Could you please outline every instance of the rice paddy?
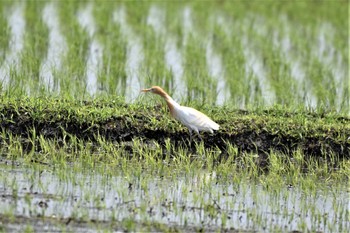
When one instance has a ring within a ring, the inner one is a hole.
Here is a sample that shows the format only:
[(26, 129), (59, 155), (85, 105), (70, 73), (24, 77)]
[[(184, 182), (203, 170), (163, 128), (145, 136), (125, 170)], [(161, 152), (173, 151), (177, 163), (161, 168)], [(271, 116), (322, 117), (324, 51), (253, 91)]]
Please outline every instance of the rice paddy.
[[(0, 171), (0, 232), (75, 231), (93, 232), (130, 231), (189, 231), (276, 232), (295, 231), (350, 232), (349, 216), (350, 136), (349, 44), (348, 1), (306, 1), (290, 2), (268, 1), (207, 1), (181, 2), (171, 1), (127, 2), (97, 1), (0, 1)], [(204, 133), (201, 139), (190, 141), (187, 129), (171, 118), (161, 98), (140, 94), (140, 90), (153, 85), (163, 86), (178, 102), (204, 112), (221, 125), (220, 130), (212, 135)]]
[[(49, 230), (102, 230), (153, 231), (177, 229), (184, 231), (218, 231), (246, 229), (257, 231), (292, 231), (297, 229), (301, 231), (315, 231), (342, 232), (349, 228), (347, 203), (348, 193), (344, 190), (345, 184), (339, 184), (331, 188), (320, 181), (312, 188), (307, 177), (301, 184), (294, 185), (281, 182), (276, 184), (271, 180), (264, 183), (248, 180), (236, 174), (228, 174), (231, 178), (222, 179), (222, 175), (214, 172), (204, 172), (197, 168), (194, 172), (180, 174), (183, 168), (174, 166), (175, 174), (161, 172), (153, 174), (141, 170), (148, 168), (135, 167), (135, 163), (87, 167), (81, 164), (49, 165), (32, 164), (28, 166), (18, 163), (6, 166), (2, 160), (1, 173), (2, 210), (1, 218), (7, 225), (7, 229), (22, 231), (28, 224), (34, 231)], [(305, 184), (311, 191), (305, 192)], [(35, 221), (44, 221), (44, 226)], [(24, 225), (18, 218), (23, 218)]]
[[(68, 3), (34, 1), (28, 2), (1, 3), (2, 14), (1, 25), (4, 36), (1, 41), (2, 64), (1, 69), (3, 91), (35, 95), (41, 94), (84, 97), (112, 94), (124, 96), (127, 102), (133, 102), (137, 100), (141, 88), (155, 84), (162, 86), (180, 101), (201, 101), (220, 105), (227, 104), (241, 108), (252, 106), (271, 106), (275, 104), (300, 105), (312, 108), (322, 106), (326, 109), (349, 112), (348, 55), (348, 33), (346, 1), (333, 2), (323, 1), (319, 4), (312, 2), (290, 3), (283, 5), (277, 2), (261, 3), (198, 2), (186, 4), (173, 2), (135, 3), (92, 2), (86, 3), (79, 2)], [(313, 17), (306, 16), (312, 11)]]

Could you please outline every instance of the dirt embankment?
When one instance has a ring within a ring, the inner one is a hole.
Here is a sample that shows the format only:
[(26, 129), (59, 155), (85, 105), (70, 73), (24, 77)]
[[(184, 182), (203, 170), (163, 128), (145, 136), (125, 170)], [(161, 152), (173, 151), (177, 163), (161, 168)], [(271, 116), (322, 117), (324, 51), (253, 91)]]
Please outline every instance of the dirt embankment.
[[(79, 139), (95, 141), (97, 134), (115, 142), (125, 142), (130, 141), (134, 138), (142, 138), (145, 142), (155, 140), (161, 145), (165, 147), (165, 140), (169, 139), (176, 146), (181, 145), (193, 150), (195, 149), (195, 142), (200, 140), (196, 137), (190, 146), (188, 139), (189, 139), (188, 131), (182, 127), (178, 130), (167, 130), (166, 126), (157, 128), (153, 127), (149, 120), (149, 113), (138, 112), (138, 113), (133, 112), (129, 115), (111, 115), (99, 120), (83, 120), (70, 111), (66, 110), (38, 110), (34, 108), (22, 107), (3, 106), (0, 110), (1, 118), (0, 126), (2, 130), (24, 138), (32, 137), (34, 128), (36, 136), (42, 135), (46, 138), (62, 138), (65, 133), (77, 136)], [(306, 156), (323, 156), (329, 154), (335, 154), (341, 158), (350, 158), (350, 132), (338, 126), (337, 130), (332, 126), (325, 129), (309, 129), (310, 133), (305, 135), (305, 129), (302, 136), (296, 135), (297, 129), (286, 130), (277, 128), (282, 126), (272, 126), (265, 120), (260, 122), (256, 120), (247, 118), (250, 113), (242, 111), (236, 111), (235, 120), (230, 123), (228, 115), (217, 121), (221, 125), (221, 129), (213, 135), (203, 133), (202, 137), (205, 147), (210, 148), (217, 148), (221, 150), (223, 156), (227, 156), (227, 147), (228, 143), (236, 146), (240, 152), (255, 152), (265, 158), (270, 151), (277, 151), (290, 154), (297, 149), (301, 149)], [(342, 117), (335, 120), (337, 122), (345, 125), (350, 124), (350, 119)], [(287, 114), (282, 122), (293, 119), (293, 115)], [(323, 116), (311, 116), (316, 119)], [(293, 122), (293, 127), (300, 127)], [(342, 141), (338, 138), (348, 138)], [(269, 116), (267, 112), (265, 117)], [(288, 133), (292, 130), (294, 133)]]

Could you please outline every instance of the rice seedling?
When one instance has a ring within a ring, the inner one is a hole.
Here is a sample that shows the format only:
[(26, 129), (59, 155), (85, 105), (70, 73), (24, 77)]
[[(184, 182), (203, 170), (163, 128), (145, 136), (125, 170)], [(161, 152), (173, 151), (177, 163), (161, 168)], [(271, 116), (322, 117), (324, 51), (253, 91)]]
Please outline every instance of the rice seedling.
[[(281, 154), (270, 154), (271, 166), (268, 173), (264, 175), (257, 170), (253, 154), (247, 154), (243, 161), (221, 163), (217, 166), (211, 166), (215, 157), (215, 152), (206, 150), (202, 144), (198, 144), (196, 150), (197, 155), (190, 163), (186, 157), (181, 157), (174, 161), (169, 161), (169, 166), (164, 166), (164, 161), (154, 156), (154, 152), (161, 150), (158, 146), (145, 147), (143, 141), (135, 141), (133, 146), (135, 150), (133, 158), (125, 164), (125, 151), (121, 150), (115, 152), (111, 159), (115, 161), (106, 167), (97, 154), (91, 154), (92, 148), (68, 145), (80, 143), (73, 139), (63, 149), (66, 155), (73, 154), (76, 158), (76, 162), (69, 164), (64, 161), (59, 162), (55, 157), (61, 157), (60, 153), (55, 148), (58, 143), (53, 141), (40, 144), (47, 146), (44, 150), (52, 155), (43, 163), (33, 163), (30, 159), (26, 159), (23, 164), (28, 172), (21, 171), (19, 166), (17, 174), (23, 178), (5, 176), (1, 178), (3, 184), (11, 188), (11, 194), (17, 196), (17, 203), (13, 206), (21, 206), (23, 185), (31, 187), (31, 193), (41, 193), (49, 199), (49, 207), (44, 211), (36, 207), (37, 199), (32, 200), (32, 194), (25, 196), (28, 210), (49, 216), (56, 203), (72, 210), (67, 212), (56, 212), (56, 216), (68, 217), (83, 221), (96, 218), (104, 221), (112, 216), (119, 221), (124, 218), (122, 213), (128, 214), (128, 208), (132, 208), (140, 218), (140, 222), (132, 221), (137, 230), (142, 222), (149, 222), (153, 228), (156, 222), (165, 223), (160, 212), (164, 205), (164, 200), (173, 205), (170, 209), (166, 208), (169, 216), (180, 216), (171, 221), (183, 220), (187, 222), (188, 226), (198, 221), (207, 227), (236, 226), (238, 219), (246, 219), (238, 225), (245, 229), (283, 229), (283, 225), (276, 224), (277, 218), (282, 224), (286, 221), (293, 223), (288, 229), (325, 229), (323, 225), (328, 226), (321, 217), (325, 213), (316, 206), (327, 200), (337, 200), (332, 208), (344, 217), (345, 212), (337, 201), (345, 200), (326, 195), (327, 199), (316, 202), (311, 200), (319, 198), (320, 193), (328, 193), (330, 184), (338, 195), (347, 195), (342, 190), (341, 180), (346, 176), (346, 162), (336, 163), (341, 165), (339, 170), (332, 170), (322, 176), (323, 184), (318, 181), (320, 177), (317, 173), (303, 173), (304, 160), (300, 157), (301, 152), (295, 152), (293, 159)], [(110, 153), (111, 143), (100, 139), (98, 148), (107, 148), (101, 153), (106, 155)], [(305, 214), (301, 210), (306, 210), (311, 219), (303, 222), (302, 217), (296, 217), (294, 210), (288, 209), (292, 206), (299, 209), (298, 216)], [(111, 206), (115, 206), (116, 202), (122, 204), (118, 217), (111, 211)], [(174, 148), (170, 145), (172, 153), (187, 153), (185, 148)], [(308, 166), (319, 170), (316, 160), (311, 160)], [(2, 169), (9, 170), (14, 169), (3, 164)], [(57, 188), (68, 184), (75, 188)], [(346, 222), (341, 221), (340, 227), (347, 228)], [(333, 223), (333, 217), (327, 219), (329, 225)], [(25, 156), (35, 158), (34, 153), (30, 153)], [(54, 195), (50, 190), (62, 190)], [(233, 146), (230, 150), (234, 154), (236, 150)], [(165, 172), (160, 173), (159, 166)], [(70, 150), (78, 147), (78, 151)], [(315, 226), (311, 223), (321, 223)], [(139, 229), (149, 229), (144, 226)], [(270, 221), (275, 218), (274, 224)], [(145, 162), (140, 164), (140, 159)], [(10, 186), (5, 184), (11, 182)], [(181, 221), (177, 224), (182, 225)], [(49, 148), (53, 150), (48, 152)], [(156, 177), (165, 177), (160, 179)]]
[[(6, 52), (8, 51), (9, 47), (10, 28), (7, 21), (6, 16), (6, 14), (1, 14), (0, 18), (1, 34), (2, 36), (0, 40), (1, 50), (0, 62), (2, 65), (6, 57)], [(0, 7), (0, 11), (3, 12), (7, 10), (8, 6), (6, 5), (1, 4)]]
[[(178, 98), (188, 101), (198, 97), (200, 102), (223, 103), (242, 108), (280, 104), (295, 106), (301, 105), (313, 108), (320, 107), (344, 112), (348, 112), (349, 104), (347, 98), (349, 91), (346, 82), (347, 72), (346, 39), (346, 34), (342, 28), (346, 27), (346, 12), (341, 2), (333, 3), (323, 2), (316, 6), (312, 3), (306, 4), (287, 4), (282, 6), (277, 3), (262, 4), (196, 3), (183, 4), (179, 3), (108, 3), (100, 4), (93, 2), (86, 4), (77, 2), (68, 4), (31, 2), (24, 5), (24, 19), (26, 23), (24, 40), (27, 47), (23, 49), (20, 67), (32, 72), (33, 80), (43, 80), (39, 70), (52, 49), (48, 38), (53, 31), (43, 20), (46, 9), (57, 9), (58, 15), (57, 31), (67, 44), (67, 50), (62, 57), (62, 69), (50, 71), (60, 92), (76, 97), (85, 98), (93, 93), (87, 94), (88, 82), (96, 83), (96, 95), (116, 94), (126, 96), (128, 101), (135, 101), (137, 97), (136, 86), (149, 83), (161, 85), (168, 88)], [(13, 83), (11, 90), (19, 94), (29, 93), (33, 94), (46, 92), (33, 82), (23, 83), (19, 82), (21, 75), (15, 72), (10, 76)], [(78, 23), (83, 18), (78, 13), (88, 8), (94, 9), (88, 17), (94, 30), (90, 30), (88, 25)], [(3, 50), (5, 52), (12, 32), (8, 30), (3, 38)], [(132, 37), (137, 40), (138, 48), (132, 46), (125, 37)], [(4, 30), (8, 28), (10, 13), (3, 18)], [(18, 4), (3, 4), (1, 9), (18, 8)], [(87, 66), (96, 66), (88, 60), (97, 58), (99, 64), (91, 71)], [(306, 17), (311, 7), (315, 7), (314, 18)], [(96, 44), (100, 44), (98, 51), (101, 59), (92, 50)], [(332, 27), (334, 37), (323, 33)], [(129, 87), (132, 80), (137, 81), (134, 88)], [(96, 73), (94, 80), (88, 81), (92, 73)], [(30, 16), (30, 12), (35, 12), (35, 16)], [(203, 82), (197, 82), (199, 76)], [(140, 57), (137, 63), (132, 63)], [(331, 88), (325, 89), (325, 84)]]

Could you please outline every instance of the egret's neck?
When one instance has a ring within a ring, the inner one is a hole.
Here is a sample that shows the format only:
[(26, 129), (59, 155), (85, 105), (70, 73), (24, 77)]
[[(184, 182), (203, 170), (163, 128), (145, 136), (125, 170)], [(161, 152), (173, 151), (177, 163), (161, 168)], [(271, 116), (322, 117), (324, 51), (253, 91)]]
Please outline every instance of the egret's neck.
[(176, 112), (175, 108), (176, 110), (180, 105), (169, 96), (163, 89), (159, 88), (154, 92), (154, 93), (159, 95), (164, 98), (167, 104), (171, 114), (174, 117), (176, 117)]
[(168, 95), (162, 97), (165, 99), (165, 100), (167, 104), (169, 109), (172, 116), (175, 117), (176, 114), (175, 109), (176, 108), (181, 105), (179, 105), (179, 104)]

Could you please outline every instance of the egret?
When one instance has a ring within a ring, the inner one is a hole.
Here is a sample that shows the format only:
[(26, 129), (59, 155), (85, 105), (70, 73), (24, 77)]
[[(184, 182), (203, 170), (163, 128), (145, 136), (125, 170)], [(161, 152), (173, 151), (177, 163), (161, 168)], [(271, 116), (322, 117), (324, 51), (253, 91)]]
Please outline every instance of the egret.
[(150, 92), (154, 94), (160, 95), (166, 102), (172, 116), (183, 124), (188, 128), (190, 135), (190, 139), (192, 142), (192, 131), (196, 132), (201, 139), (199, 131), (204, 131), (213, 133), (213, 130), (218, 130), (220, 126), (203, 113), (195, 109), (190, 107), (182, 106), (179, 104), (160, 87), (158, 86), (153, 86), (152, 88), (146, 89), (141, 90), (141, 92)]

